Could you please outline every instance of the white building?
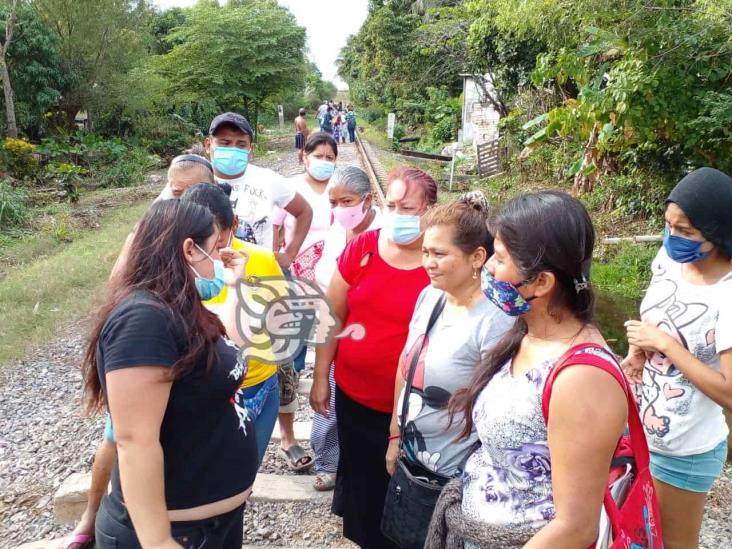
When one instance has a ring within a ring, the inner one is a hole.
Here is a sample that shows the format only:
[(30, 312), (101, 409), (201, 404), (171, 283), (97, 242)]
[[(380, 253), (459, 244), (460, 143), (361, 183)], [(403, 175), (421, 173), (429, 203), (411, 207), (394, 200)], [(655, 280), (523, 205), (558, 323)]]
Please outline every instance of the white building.
[[(498, 124), (500, 115), (485, 97), (482, 89), (476, 82), (473, 74), (461, 74), (463, 81), (462, 137), (464, 143), (471, 143), (475, 146), (498, 139), (499, 135)], [(492, 77), (487, 73), (484, 77), (489, 94), (493, 91)]]

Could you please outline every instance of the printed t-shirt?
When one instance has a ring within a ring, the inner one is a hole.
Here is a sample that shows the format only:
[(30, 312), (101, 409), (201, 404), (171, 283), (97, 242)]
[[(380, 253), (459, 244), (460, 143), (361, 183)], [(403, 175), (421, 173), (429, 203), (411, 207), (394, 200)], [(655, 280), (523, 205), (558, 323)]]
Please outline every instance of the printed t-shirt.
[[(652, 264), (652, 279), (641, 305), (641, 319), (655, 325), (675, 338), (694, 356), (713, 370), (720, 370), (720, 352), (732, 348), (732, 273), (713, 285), (697, 285), (686, 281), (682, 275), (682, 265), (669, 258), (664, 248), (661, 248)], [(728, 430), (722, 408), (693, 385), (667, 357), (660, 353), (654, 353), (645, 365), (641, 390), (641, 415), (651, 451), (668, 455), (685, 456), (707, 452), (727, 438)]]
[[(469, 310), (458, 316), (451, 316), (449, 311), (443, 311), (428, 334), (424, 335), (430, 316), (444, 292), (428, 285), (419, 296), (411, 322), (406, 345), (400, 359), (401, 376), (406, 380), (416, 350), (422, 345), (420, 356), (417, 362), (409, 402), (407, 421), (403, 443), (408, 458), (439, 474), (451, 476), (457, 472), (477, 438), (475, 431), (466, 439), (455, 441), (463, 427), (462, 415), (457, 415), (450, 429), (446, 429), (449, 419), (446, 406), (454, 391), (469, 386), (472, 376), (482, 359), (513, 324), (513, 320), (485, 297)], [(396, 409), (400, 415), (404, 394), (403, 388)]]
[[(283, 277), (282, 272), (273, 252), (260, 246), (239, 240), (235, 238), (232, 242), (232, 249), (244, 252), (248, 257), (245, 269), (245, 277), (251, 280), (266, 277)], [(277, 373), (277, 366), (274, 361), (268, 362), (252, 358), (248, 362), (247, 373), (241, 385), (245, 389), (259, 384)], [(225, 303), (229, 287), (225, 287), (217, 296), (202, 303), (214, 312)]]
[[(347, 230), (339, 223), (335, 220), (330, 227), (326, 236), (322, 255), (316, 266), (315, 273), (315, 278), (321, 289), (325, 292), (331, 280), (337, 266), (337, 261), (346, 246), (347, 240)], [(382, 216), (380, 208), (374, 208), (376, 214), (366, 231), (378, 229), (382, 228)]]
[(282, 176), (271, 170), (255, 166), (250, 164), (243, 175), (235, 179), (216, 178), (219, 183), (227, 183), (232, 186), (231, 200), (233, 209), (239, 220), (237, 235), (240, 239), (271, 249), (273, 245), (273, 231), (272, 218), (275, 206), (285, 208), (295, 196), (295, 192)]
[[(365, 327), (365, 337), (360, 341), (344, 338), (339, 341), (335, 362), (335, 375), (337, 386), (353, 400), (366, 407), (385, 413), (391, 413), (393, 409), (395, 375), (400, 354), (405, 344), (412, 315), (419, 294), (430, 282), (423, 267), (407, 270), (399, 269), (391, 266), (382, 259), (378, 251), (379, 230), (362, 233), (348, 243), (338, 261), (338, 268), (345, 281), (350, 287), (347, 294), (348, 312), (345, 325), (360, 323)], [(360, 265), (367, 254), (369, 258), (365, 266)]]
[[(252, 485), (258, 466), (257, 446), (253, 423), (248, 416), (247, 410), (234, 402), (234, 396), (245, 374), (245, 367), (238, 357), (237, 347), (222, 337), (216, 343), (216, 359), (210, 371), (206, 371), (206, 356), (198, 359), (191, 373), (173, 382), (160, 429), (160, 442), (163, 452), (166, 507), (170, 510), (186, 509), (226, 499), (242, 492)], [(118, 369), (145, 366), (171, 367), (186, 353), (186, 343), (179, 322), (169, 307), (159, 301), (150, 292), (138, 291), (125, 298), (110, 314), (102, 330), (96, 352), (98, 374), (106, 398), (107, 394), (106, 374)], [(115, 464), (112, 476), (111, 497), (123, 502), (118, 464)]]
[[(313, 210), (313, 218), (307, 234), (299, 251), (303, 252), (317, 243), (322, 243), (326, 239), (332, 220), (332, 212), (327, 191), (320, 193), (315, 192), (302, 174), (286, 180), (292, 190), (301, 195)], [(285, 226), (285, 243), (290, 242), (294, 233), (295, 218), (284, 209), (276, 208), (273, 217), (273, 224)]]

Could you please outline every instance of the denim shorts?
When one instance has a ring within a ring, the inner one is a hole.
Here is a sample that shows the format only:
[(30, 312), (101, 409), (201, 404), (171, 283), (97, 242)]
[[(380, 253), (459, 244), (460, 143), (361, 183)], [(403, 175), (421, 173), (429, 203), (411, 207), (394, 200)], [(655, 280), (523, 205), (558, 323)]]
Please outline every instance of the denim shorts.
[(728, 448), (726, 439), (713, 449), (704, 453), (685, 456), (670, 456), (652, 452), (650, 456), (650, 465), (652, 476), (656, 479), (677, 488), (693, 492), (706, 493), (710, 490), (714, 482), (722, 473), (727, 458)]
[(111, 415), (107, 412), (105, 420), (104, 435), (105, 440), (113, 443), (115, 442), (114, 437)]

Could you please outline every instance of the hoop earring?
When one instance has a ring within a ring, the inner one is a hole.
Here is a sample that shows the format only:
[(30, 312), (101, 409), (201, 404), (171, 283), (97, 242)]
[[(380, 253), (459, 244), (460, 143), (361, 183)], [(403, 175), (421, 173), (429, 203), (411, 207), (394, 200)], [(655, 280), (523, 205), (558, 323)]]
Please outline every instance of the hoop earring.
[(478, 278), (479, 269), (476, 269), (473, 274), (472, 278), (475, 280), (479, 279)]

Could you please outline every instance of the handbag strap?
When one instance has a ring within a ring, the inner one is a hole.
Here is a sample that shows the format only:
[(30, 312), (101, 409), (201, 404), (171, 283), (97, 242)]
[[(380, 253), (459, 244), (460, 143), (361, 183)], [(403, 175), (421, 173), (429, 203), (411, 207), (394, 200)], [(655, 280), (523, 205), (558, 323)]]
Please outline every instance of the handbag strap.
[(436, 303), (432, 311), (425, 330), (424, 335), (414, 353), (411, 361), (404, 390), (404, 394), (401, 411), (399, 432), (400, 436), (400, 449), (403, 444), (404, 431), (408, 414), (409, 402), (413, 381), (419, 359), (429, 333), (444, 309), (446, 298), (444, 292)]
[[(648, 469), (650, 458), (648, 446), (643, 427), (632, 390), (629, 383), (616, 361), (614, 366), (597, 354), (598, 349), (604, 354), (613, 355), (598, 345), (590, 343), (573, 346), (559, 359), (548, 375), (542, 396), (542, 411), (545, 422), (548, 427), (549, 407), (553, 385), (559, 373), (567, 367), (578, 365), (587, 365), (599, 368), (613, 376), (617, 380), (624, 392), (626, 397), (628, 413), (628, 437), (638, 472)], [(609, 486), (606, 486), (603, 502), (610, 521), (613, 535), (616, 539), (619, 535), (619, 529), (622, 522), (622, 516), (616, 502), (610, 492)]]

